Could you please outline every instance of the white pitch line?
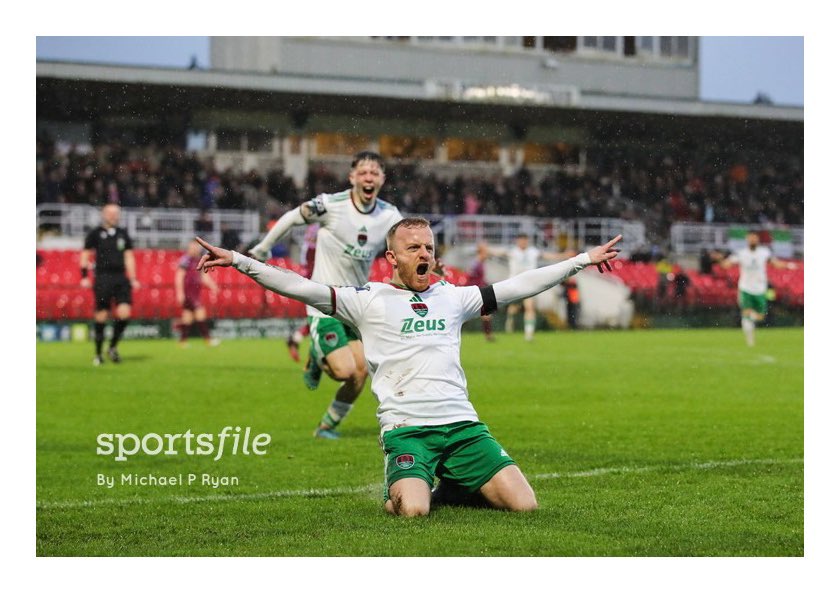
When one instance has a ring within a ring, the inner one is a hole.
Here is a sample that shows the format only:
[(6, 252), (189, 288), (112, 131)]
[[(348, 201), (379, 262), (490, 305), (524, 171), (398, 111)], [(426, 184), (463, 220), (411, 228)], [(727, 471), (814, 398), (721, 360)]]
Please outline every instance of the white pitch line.
[(159, 502), (168, 502), (184, 504), (203, 502), (245, 501), (278, 498), (310, 498), (365, 493), (369, 492), (376, 488), (382, 488), (382, 484), (352, 487), (342, 487), (327, 489), (307, 489), (235, 494), (223, 494), (199, 496), (183, 496), (179, 495), (157, 498), (117, 498), (79, 501), (67, 501), (39, 502), (35, 504), (37, 509), (67, 509), (93, 507), (102, 505), (107, 506), (121, 505), (148, 504)]
[(675, 471), (715, 469), (727, 467), (734, 467), (746, 465), (767, 465), (803, 463), (803, 459), (788, 459), (784, 460), (772, 459), (743, 459), (741, 460), (733, 460), (698, 462), (674, 465), (663, 465), (630, 467), (626, 466), (603, 468), (573, 472), (563, 472), (540, 474), (533, 475), (533, 479), (583, 478), (614, 474), (620, 474), (643, 473), (657, 471)]
[[(172, 503), (185, 504), (209, 502), (247, 501), (280, 498), (311, 498), (344, 495), (372, 493), (382, 490), (382, 483), (363, 486), (314, 489), (286, 490), (258, 493), (225, 494), (198, 496), (175, 496), (156, 498), (117, 498), (75, 501), (48, 501), (36, 502), (36, 508), (41, 510), (94, 508), (100, 506), (112, 506), (161, 503)], [(804, 459), (744, 459), (740, 460), (711, 461), (672, 465), (639, 466), (635, 467), (624, 466), (601, 468), (580, 471), (547, 473), (533, 475), (531, 479), (563, 479), (586, 478), (614, 474), (628, 474), (666, 471), (707, 470), (748, 465), (802, 464)]]

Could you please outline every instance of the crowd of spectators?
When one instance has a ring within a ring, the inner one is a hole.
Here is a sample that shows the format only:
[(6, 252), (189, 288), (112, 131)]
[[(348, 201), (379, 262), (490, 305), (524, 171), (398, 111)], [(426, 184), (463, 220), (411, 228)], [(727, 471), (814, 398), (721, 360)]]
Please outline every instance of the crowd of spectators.
[[(387, 183), (381, 195), (405, 212), (425, 214), (498, 214), (569, 218), (588, 217), (617, 217), (644, 221), (650, 235), (665, 237), (671, 223), (679, 221), (787, 224), (803, 225), (803, 176), (801, 160), (794, 156), (783, 158), (707, 155), (618, 155), (589, 149), (586, 166), (577, 171), (560, 170), (538, 179), (525, 168), (512, 176), (460, 175), (450, 178), (420, 171), (416, 165), (402, 164), (387, 167)], [(346, 176), (336, 175), (323, 166), (313, 165), (303, 188), (298, 188), (281, 169), (264, 174), (216, 169), (212, 161), (172, 146), (129, 147), (116, 142), (97, 145), (86, 151), (72, 149), (60, 151), (49, 141), (37, 142), (37, 201), (100, 205), (111, 202), (130, 207), (256, 209), (268, 220), (318, 193), (338, 191), (348, 186)]]

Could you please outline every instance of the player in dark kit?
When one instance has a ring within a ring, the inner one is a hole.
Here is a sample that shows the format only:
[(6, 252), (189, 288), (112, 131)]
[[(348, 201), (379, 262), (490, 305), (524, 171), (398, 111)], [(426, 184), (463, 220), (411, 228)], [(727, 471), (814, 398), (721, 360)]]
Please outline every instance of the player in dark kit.
[(95, 353), (94, 366), (103, 364), (102, 348), (104, 340), (104, 330), (112, 305), (116, 303), (116, 317), (113, 324), (113, 331), (108, 352), (109, 358), (116, 363), (121, 361), (117, 347), (131, 315), (132, 289), (138, 287), (132, 241), (126, 231), (119, 227), (121, 208), (113, 203), (102, 207), (102, 224), (87, 235), (80, 258), (81, 284), (85, 287), (91, 287), (89, 275), (91, 263), (95, 258), (95, 279), (93, 283), (95, 304), (94, 323)]

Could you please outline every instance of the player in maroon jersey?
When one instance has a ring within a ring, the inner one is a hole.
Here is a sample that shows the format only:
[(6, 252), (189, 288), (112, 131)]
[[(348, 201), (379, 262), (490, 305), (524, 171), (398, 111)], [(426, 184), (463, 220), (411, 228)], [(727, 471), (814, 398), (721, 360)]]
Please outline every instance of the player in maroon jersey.
[[(467, 284), (482, 287), (489, 285), (485, 277), (485, 270), (484, 263), (488, 256), (488, 250), (486, 244), (480, 243), (477, 248), (476, 256), (469, 268), (468, 275)], [(490, 342), (494, 341), (494, 337), (492, 333), (492, 323), (489, 315), (481, 316), (482, 325), (486, 340)]]
[(205, 286), (214, 293), (218, 290), (216, 283), (206, 274), (195, 271), (204, 249), (194, 240), (188, 244), (186, 252), (179, 261), (175, 276), (176, 299), (182, 308), (179, 345), (186, 346), (191, 327), (194, 323), (202, 337), (208, 345), (215, 346), (219, 344), (219, 339), (211, 338), (206, 320), (207, 316), (206, 310), (201, 301), (202, 286)]

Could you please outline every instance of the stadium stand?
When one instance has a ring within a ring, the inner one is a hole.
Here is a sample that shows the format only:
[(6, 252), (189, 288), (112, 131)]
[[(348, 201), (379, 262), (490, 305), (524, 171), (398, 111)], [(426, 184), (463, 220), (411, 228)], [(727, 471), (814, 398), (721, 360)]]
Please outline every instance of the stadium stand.
[[(450, 179), (418, 171), (414, 165), (389, 165), (389, 180), (381, 196), (405, 211), (432, 214), (456, 214), (473, 213), (571, 218), (582, 217), (615, 217), (644, 220), (649, 232), (664, 238), (671, 223), (682, 221), (803, 225), (804, 176), (801, 163), (795, 157), (779, 155), (771, 161), (741, 155), (686, 151), (643, 156), (618, 153), (592, 153), (586, 166), (572, 174), (563, 168), (538, 180), (525, 167), (514, 176), (463, 174)], [(251, 209), (270, 219), (317, 193), (342, 189), (346, 180), (324, 167), (312, 166), (304, 186), (300, 191), (282, 171), (217, 171), (211, 162), (173, 146), (126, 147), (117, 142), (96, 145), (89, 151), (60, 151), (49, 141), (40, 139), (37, 150), (37, 203), (88, 203), (95, 206), (113, 201), (127, 207)]]

